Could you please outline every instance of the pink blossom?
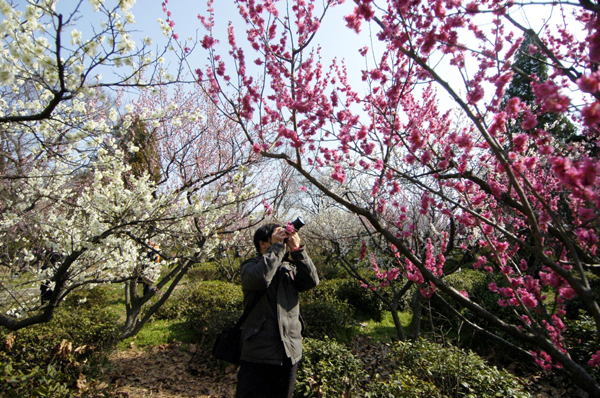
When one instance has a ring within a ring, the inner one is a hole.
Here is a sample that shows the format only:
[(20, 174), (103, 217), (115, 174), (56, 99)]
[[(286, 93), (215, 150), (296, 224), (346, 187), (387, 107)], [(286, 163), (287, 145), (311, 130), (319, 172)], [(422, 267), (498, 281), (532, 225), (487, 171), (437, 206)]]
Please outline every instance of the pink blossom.
[(273, 210), (271, 205), (264, 200), (263, 201), (263, 207), (264, 205), (266, 215), (269, 216), (271, 215)]
[(588, 363), (590, 366), (595, 367), (599, 367), (600, 369), (600, 350), (593, 354), (592, 357)]
[(287, 233), (290, 234), (292, 234), (296, 232), (294, 225), (290, 222), (288, 222), (285, 228)]
[(590, 126), (600, 124), (600, 102), (597, 101), (590, 105), (587, 105), (583, 108), (581, 113), (584, 118), (585, 125)]
[(466, 5), (466, 7), (467, 13), (472, 15), (477, 13), (479, 10), (479, 6), (477, 2), (474, 1)]
[(205, 35), (202, 41), (202, 47), (206, 49), (212, 48), (215, 42), (214, 38), (208, 35)]
[(536, 127), (538, 123), (537, 118), (535, 115), (531, 114), (528, 110), (525, 114), (525, 118), (523, 122), (521, 124), (521, 128), (525, 130), (530, 130)]
[(538, 47), (532, 44), (530, 44), (528, 48), (528, 53), (531, 55), (533, 55), (537, 53), (538, 51)]
[(593, 74), (588, 76), (584, 75), (577, 79), (576, 82), (582, 91), (588, 93), (594, 93), (600, 89), (600, 83), (598, 80), (598, 73)]
[(261, 151), (261, 145), (257, 143), (254, 143), (253, 146), (253, 151), (256, 153), (260, 153)]
[(509, 116), (512, 117), (516, 116), (520, 111), (521, 109), (521, 101), (519, 97), (513, 97), (508, 100), (506, 108), (506, 111)]
[(553, 81), (546, 81), (542, 83), (532, 83), (532, 87), (536, 97), (536, 104), (542, 105), (542, 111), (560, 113), (565, 112), (570, 104), (570, 99), (559, 92), (559, 88)]
[(362, 243), (361, 247), (359, 251), (359, 255), (361, 260), (365, 260), (364, 259), (366, 256), (367, 249), (366, 242), (364, 241), (362, 241)]

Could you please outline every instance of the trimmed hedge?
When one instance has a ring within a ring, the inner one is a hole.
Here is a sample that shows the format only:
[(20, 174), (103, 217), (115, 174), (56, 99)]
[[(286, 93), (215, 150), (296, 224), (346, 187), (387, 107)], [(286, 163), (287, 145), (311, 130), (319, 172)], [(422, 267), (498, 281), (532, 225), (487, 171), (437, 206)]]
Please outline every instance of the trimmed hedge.
[(303, 358), (299, 364), (297, 381), (294, 393), (294, 398), (305, 397), (333, 397), (352, 396), (357, 386), (359, 378), (362, 373), (361, 364), (348, 349), (334, 340), (327, 338), (319, 340), (304, 338)]
[(203, 340), (213, 341), (215, 337), (224, 327), (233, 325), (241, 315), (243, 311), (243, 294), (240, 286), (232, 283), (219, 281), (207, 281), (187, 287), (182, 295), (178, 297), (177, 303), (172, 303), (181, 305), (181, 316), (185, 319), (191, 330), (195, 333)]
[[(389, 383), (394, 383), (404, 377), (398, 375), (413, 375), (425, 383), (429, 383), (438, 389), (441, 395), (428, 395), (432, 397), (440, 396), (489, 398), (504, 397), (525, 398), (529, 396), (519, 379), (508, 372), (490, 366), (480, 357), (471, 351), (467, 351), (454, 347), (445, 347), (435, 343), (423, 341), (415, 342), (397, 342), (393, 348), (399, 368)], [(420, 392), (416, 395), (399, 395), (402, 396), (422, 396)]]
[(99, 365), (105, 362), (107, 353), (116, 344), (119, 332), (117, 316), (104, 308), (107, 297), (105, 293), (99, 289), (95, 290), (72, 293), (62, 306), (58, 308), (52, 321), (48, 323), (36, 325), (10, 333), (4, 329), (0, 329), (0, 396), (14, 397), (70, 397), (73, 393), (71, 389), (81, 372), (89, 378), (98, 376)]

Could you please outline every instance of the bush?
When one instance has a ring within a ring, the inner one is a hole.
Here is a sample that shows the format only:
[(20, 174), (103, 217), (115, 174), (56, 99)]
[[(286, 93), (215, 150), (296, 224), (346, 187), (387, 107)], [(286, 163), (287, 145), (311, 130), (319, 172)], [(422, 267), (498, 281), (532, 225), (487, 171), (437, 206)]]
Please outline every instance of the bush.
[[(183, 317), (189, 301), (188, 296), (191, 289), (186, 287), (172, 291), (170, 296), (157, 310), (153, 315), (153, 318), (159, 320), (175, 320)], [(156, 294), (153, 298), (152, 303), (157, 302), (159, 298)]]
[[(89, 378), (97, 376), (97, 365), (105, 361), (107, 352), (116, 343), (119, 331), (117, 324), (117, 316), (102, 306), (103, 293), (85, 290), (82, 294), (75, 294), (56, 311), (54, 319), (50, 323), (36, 325), (10, 333), (5, 330), (0, 330), (0, 355), (0, 396), (39, 396), (66, 397), (71, 395), (68, 389), (82, 372)], [(90, 299), (82, 301), (81, 295)]]
[(336, 279), (331, 280), (322, 280), (316, 288), (301, 293), (301, 303), (324, 302), (332, 302), (339, 301), (337, 294), (338, 290), (338, 284), (340, 280)]
[(37, 366), (30, 370), (25, 371), (13, 368), (12, 362), (0, 366), (0, 392), (3, 397), (13, 397), (17, 398), (24, 397), (40, 397), (69, 398), (73, 396), (73, 392), (68, 387), (70, 381), (67, 375), (59, 371), (51, 364), (44, 368)]
[(307, 338), (304, 342), (303, 358), (299, 365), (297, 382), (293, 397), (340, 397), (346, 394), (350, 397), (355, 389), (362, 371), (360, 361), (354, 357), (350, 351), (342, 345), (330, 339), (318, 340)]
[(374, 295), (369, 291), (361, 287), (358, 281), (351, 279), (333, 279), (331, 280), (323, 280), (316, 288), (302, 293), (302, 300), (304, 303), (321, 302), (339, 302), (346, 303), (357, 315), (370, 318), (381, 322), (383, 310), (383, 303)]
[(187, 278), (191, 283), (195, 283), (205, 281), (209, 281), (217, 279), (220, 272), (220, 268), (217, 264), (211, 263), (203, 263), (194, 267), (187, 272)]
[(461, 350), (455, 347), (444, 347), (438, 344), (424, 341), (416, 342), (397, 342), (393, 348), (399, 366), (396, 375), (409, 374), (414, 375), (426, 383), (431, 383), (441, 392), (440, 396), (489, 398), (494, 397), (530, 397), (518, 378), (505, 371), (487, 365), (483, 359), (472, 352)]
[(586, 315), (584, 310), (580, 310), (579, 318), (575, 319), (565, 318), (566, 329), (563, 335), (565, 342), (570, 354), (574, 360), (586, 366), (588, 372), (593, 375), (596, 379), (600, 380), (600, 370), (596, 367), (591, 367), (587, 366), (587, 362), (591, 359), (592, 355), (596, 353), (598, 349), (598, 344), (596, 338), (597, 332), (595, 323), (592, 317)]
[(347, 304), (337, 301), (329, 301), (327, 302), (310, 302), (301, 306), (301, 312), (303, 320), (307, 326), (306, 335), (313, 338), (322, 338), (326, 336), (334, 338), (343, 338), (346, 333), (351, 329), (354, 322), (352, 316), (352, 311)]
[(216, 334), (220, 332), (223, 327), (233, 325), (241, 315), (243, 311), (243, 294), (240, 286), (231, 283), (218, 281), (209, 281), (186, 287), (186, 291), (183, 295), (182, 315), (193, 332), (195, 333), (203, 340), (213, 341)]
[(375, 295), (370, 291), (362, 287), (358, 281), (351, 279), (341, 279), (337, 284), (337, 298), (348, 303), (355, 311), (357, 315), (365, 317), (365, 316), (378, 322), (382, 321), (383, 307), (383, 302)]
[(367, 398), (437, 398), (442, 396), (438, 388), (433, 384), (429, 382), (421, 380), (409, 371), (405, 372), (398, 372), (394, 373), (384, 380), (381, 376), (377, 375), (374, 381), (366, 387), (364, 397)]

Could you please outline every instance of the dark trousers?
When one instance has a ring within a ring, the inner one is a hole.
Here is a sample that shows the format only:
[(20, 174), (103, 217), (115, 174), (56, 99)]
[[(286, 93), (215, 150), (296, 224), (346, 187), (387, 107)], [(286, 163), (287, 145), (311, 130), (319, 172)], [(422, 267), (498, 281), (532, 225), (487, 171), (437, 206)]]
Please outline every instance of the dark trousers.
[(292, 365), (288, 357), (287, 361), (282, 365), (259, 364), (250, 362), (242, 361), (238, 373), (238, 380), (236, 394), (235, 398), (291, 398), (294, 389), (297, 371), (297, 364)]

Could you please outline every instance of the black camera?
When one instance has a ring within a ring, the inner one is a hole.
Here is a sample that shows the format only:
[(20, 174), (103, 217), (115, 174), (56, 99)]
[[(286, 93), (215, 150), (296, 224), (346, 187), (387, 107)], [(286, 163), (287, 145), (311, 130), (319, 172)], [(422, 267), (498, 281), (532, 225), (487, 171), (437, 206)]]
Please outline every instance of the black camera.
[(303, 219), (299, 216), (292, 222), (291, 223), (295, 229), (297, 231), (298, 231), (306, 224)]
[[(296, 233), (297, 232), (305, 225), (305, 224), (304, 220), (300, 217), (297, 217), (293, 222), (287, 223), (290, 224), (294, 227)], [(287, 243), (287, 238), (285, 238), (283, 243)]]

